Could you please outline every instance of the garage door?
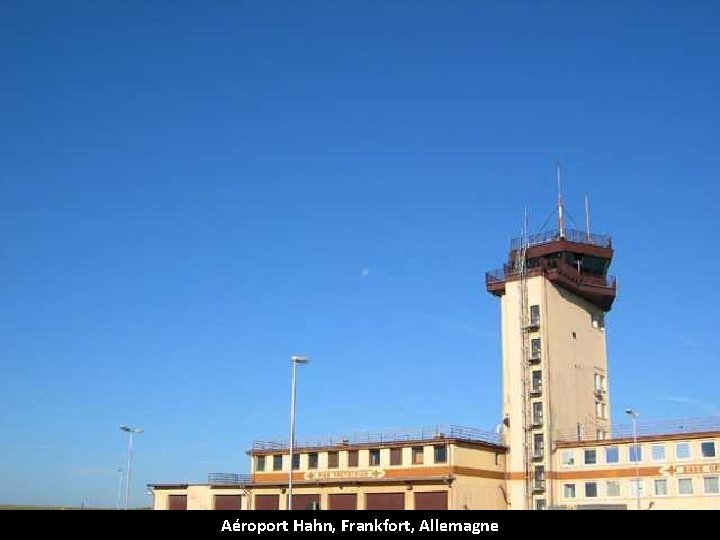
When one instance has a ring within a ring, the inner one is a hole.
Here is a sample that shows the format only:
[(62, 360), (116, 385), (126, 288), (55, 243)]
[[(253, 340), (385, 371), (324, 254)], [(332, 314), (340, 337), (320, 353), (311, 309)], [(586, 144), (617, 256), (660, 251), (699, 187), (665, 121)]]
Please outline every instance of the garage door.
[(328, 510), (357, 510), (357, 494), (330, 494), (328, 497)]
[(447, 501), (447, 491), (438, 491), (436, 492), (415, 492), (414, 497), (414, 508), (417, 510), (448, 510)]
[(255, 510), (279, 510), (279, 495), (255, 495)]
[(187, 510), (187, 495), (168, 495), (168, 510)]
[(242, 495), (215, 495), (215, 503), (214, 508), (217, 510), (241, 510)]
[(381, 493), (371, 494), (373, 493), (366, 494), (366, 510), (404, 510), (404, 502), (405, 494), (401, 492), (399, 493)]
[(311, 505), (317, 505), (319, 508), (320, 498), (320, 494), (300, 494), (298, 495), (293, 495), (292, 498), (293, 502), (291, 507), (295, 510), (305, 510), (310, 509)]

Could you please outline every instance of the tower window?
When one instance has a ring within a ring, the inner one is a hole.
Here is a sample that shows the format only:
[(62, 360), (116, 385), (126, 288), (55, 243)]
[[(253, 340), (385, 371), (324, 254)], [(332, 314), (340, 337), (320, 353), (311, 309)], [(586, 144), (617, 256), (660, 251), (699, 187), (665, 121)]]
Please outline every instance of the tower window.
[(531, 340), (531, 357), (534, 358), (539, 358), (541, 353), (541, 342), (540, 338), (535, 338)]
[(380, 464), (380, 449), (371, 449), (369, 452), (369, 465), (372, 466), (379, 466)]
[(542, 425), (543, 421), (543, 407), (542, 402), (533, 402), (532, 407), (532, 413), (533, 425), (538, 426)]
[(530, 305), (530, 326), (539, 326), (540, 322), (540, 305)]

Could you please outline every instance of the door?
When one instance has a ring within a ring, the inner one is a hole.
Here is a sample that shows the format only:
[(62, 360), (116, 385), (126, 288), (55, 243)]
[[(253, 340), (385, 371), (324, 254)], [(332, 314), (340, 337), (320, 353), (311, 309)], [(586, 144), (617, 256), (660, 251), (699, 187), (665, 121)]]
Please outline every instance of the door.
[(405, 495), (402, 491), (398, 493), (370, 493), (366, 494), (366, 510), (404, 510), (405, 508), (404, 503)]

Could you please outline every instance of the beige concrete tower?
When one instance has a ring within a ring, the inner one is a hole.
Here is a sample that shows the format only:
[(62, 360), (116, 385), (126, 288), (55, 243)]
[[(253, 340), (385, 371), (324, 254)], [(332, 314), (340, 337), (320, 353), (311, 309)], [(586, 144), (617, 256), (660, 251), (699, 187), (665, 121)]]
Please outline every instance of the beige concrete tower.
[(553, 473), (550, 455), (555, 441), (572, 439), (578, 436), (604, 438), (609, 431), (610, 417), (604, 314), (611, 308), (616, 292), (616, 280), (606, 274), (613, 254), (611, 238), (564, 228), (562, 199), (558, 198), (558, 230), (512, 239), (508, 261), (502, 269), (486, 275), (487, 291), (501, 298), (504, 436), (510, 450), (507, 459), (507, 497), (511, 509), (541, 509), (555, 504), (559, 496), (551, 490)]

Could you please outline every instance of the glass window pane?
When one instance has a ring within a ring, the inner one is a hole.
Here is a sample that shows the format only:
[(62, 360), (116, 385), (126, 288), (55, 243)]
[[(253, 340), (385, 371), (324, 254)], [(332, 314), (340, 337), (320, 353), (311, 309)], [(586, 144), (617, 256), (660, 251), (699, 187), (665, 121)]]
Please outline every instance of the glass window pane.
[(661, 445), (654, 445), (651, 447), (652, 459), (654, 461), (661, 461), (665, 460), (665, 444)]
[(688, 459), (691, 457), (690, 446), (689, 442), (684, 442), (680, 443), (676, 443), (675, 450), (676, 448), (676, 459)]
[(619, 463), (619, 449), (616, 447), (607, 447), (605, 450), (605, 457), (606, 463)]
[(701, 449), (702, 457), (715, 457), (716, 454), (714, 441), (706, 441), (701, 443)]
[(584, 452), (584, 463), (587, 464), (596, 464), (596, 450), (594, 449), (586, 449)]
[(692, 478), (679, 478), (678, 481), (678, 490), (679, 494), (684, 495), (690, 495), (693, 493), (693, 489)]
[(597, 483), (595, 482), (586, 482), (585, 485), (585, 497), (591, 498), (596, 497), (597, 497)]
[(667, 479), (656, 479), (654, 482), (654, 487), (655, 495), (662, 496), (667, 495)]
[(607, 481), (606, 486), (606, 493), (608, 497), (615, 497), (620, 495), (620, 485), (619, 481)]
[(704, 494), (720, 494), (720, 485), (718, 476), (713, 476), (711, 477), (706, 477), (703, 479), (704, 483)]
[(641, 445), (631, 445), (629, 448), (629, 462), (638, 462), (642, 461), (642, 449)]

